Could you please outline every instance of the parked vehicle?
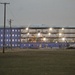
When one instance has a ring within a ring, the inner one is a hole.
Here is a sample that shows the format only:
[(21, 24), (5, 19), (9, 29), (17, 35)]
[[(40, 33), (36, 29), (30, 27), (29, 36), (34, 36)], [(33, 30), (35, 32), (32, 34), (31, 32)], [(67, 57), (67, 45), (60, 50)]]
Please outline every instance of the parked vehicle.
[(69, 49), (75, 49), (75, 44), (71, 44), (66, 48)]

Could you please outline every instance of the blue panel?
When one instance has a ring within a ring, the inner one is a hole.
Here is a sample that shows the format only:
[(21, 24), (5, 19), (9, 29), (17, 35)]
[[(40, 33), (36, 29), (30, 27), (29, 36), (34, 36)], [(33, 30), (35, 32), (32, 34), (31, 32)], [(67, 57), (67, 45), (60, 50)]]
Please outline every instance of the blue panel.
[[(14, 41), (12, 41), (12, 46), (14, 44), (13, 48), (14, 47), (16, 47), (20, 46), (20, 41), (17, 40), (20, 40), (20, 32), (21, 34), (20, 30), (21, 32), (20, 28), (12, 28), (12, 30), (15, 30), (11, 32), (13, 33), (12, 34), (15, 36), (12, 36), (12, 39), (14, 39)], [(11, 30), (10, 28), (6, 28), (5, 31), (5, 43), (6, 45), (10, 45), (10, 41), (9, 41), (11, 37), (11, 33), (10, 35)], [(3, 38), (4, 29), (2, 28), (0, 28), (0, 49), (2, 47), (3, 41), (1, 41)]]

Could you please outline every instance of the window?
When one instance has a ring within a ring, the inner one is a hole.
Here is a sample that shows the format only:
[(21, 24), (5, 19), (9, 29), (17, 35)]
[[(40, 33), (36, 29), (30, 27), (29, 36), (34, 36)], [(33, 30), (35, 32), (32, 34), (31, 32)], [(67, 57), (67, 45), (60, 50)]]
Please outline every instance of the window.
[(23, 45), (26, 46), (26, 44)]
[(14, 39), (11, 40), (14, 42)]
[(8, 33), (7, 36), (8, 38)]
[(15, 37), (17, 37), (17, 34), (15, 34)]
[(14, 29), (12, 29), (12, 32), (14, 32)]
[(3, 37), (3, 34), (1, 34), (1, 37)]
[(14, 34), (11, 35), (14, 36)]
[(8, 41), (8, 39), (5, 40)]
[(18, 39), (18, 42), (20, 42), (20, 39)]
[(3, 39), (1, 39), (1, 42), (3, 42)]
[(14, 46), (14, 44), (11, 45)]
[(14, 40), (17, 42), (17, 39)]
[(17, 29), (15, 29), (15, 32), (17, 32)]
[(14, 45), (17, 46), (17, 44)]

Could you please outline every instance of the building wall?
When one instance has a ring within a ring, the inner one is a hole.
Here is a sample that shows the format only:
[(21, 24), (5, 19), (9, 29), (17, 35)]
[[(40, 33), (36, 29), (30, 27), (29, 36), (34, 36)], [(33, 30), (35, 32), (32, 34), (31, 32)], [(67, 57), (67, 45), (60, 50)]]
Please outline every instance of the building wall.
[[(45, 42), (51, 42), (48, 40), (58, 40), (60, 43), (60, 41), (63, 42), (62, 39), (65, 38), (65, 41), (71, 42), (75, 41), (75, 28), (58, 28), (54, 27), (56, 28), (47, 28), (46, 29), (44, 28), (45, 29), (41, 28), (34, 29), (36, 28), (31, 29), (30, 27), (27, 31), (24, 27), (24, 29), (21, 29), (21, 36), (22, 40), (25, 40), (26, 42), (26, 39), (34, 37), (33, 36), (33, 35), (37, 38), (42, 39), (40, 38), (46, 37), (47, 41)], [(40, 36), (38, 36), (38, 33), (40, 33)]]
[[(39, 46), (40, 48), (40, 46), (44, 48), (45, 47), (59, 47), (60, 44), (62, 47), (68, 46), (67, 45), (67, 43), (72, 43), (70, 44), (75, 43), (75, 28), (62, 28), (58, 27), (50, 28), (41, 28), (43, 27), (39, 28), (33, 28), (35, 27), (31, 28), (30, 28), (26, 30), (26, 28), (21, 28), (21, 43), (20, 47), (23, 48), (28, 48), (34, 46), (34, 47)], [(30, 42), (29, 39), (32, 39)], [(39, 35), (38, 37), (38, 33), (40, 33)], [(45, 39), (46, 37), (46, 41)]]
[[(59, 28), (54, 27), (56, 28), (29, 28), (27, 31), (26, 28), (22, 27), (24, 28), (19, 27), (21, 28), (16, 27), (18, 28), (12, 28), (12, 33), (10, 28), (6, 28), (5, 31), (5, 44), (7, 47), (11, 47), (11, 44), (13, 48), (17, 47), (21, 47), (19, 48), (23, 47), (21, 48), (28, 46), (26, 45), (31, 46), (32, 44), (36, 44), (40, 46), (41, 43), (42, 45), (43, 46), (48, 46), (46, 45), (51, 46), (52, 45), (53, 46), (59, 46), (56, 44), (62, 43), (66, 43), (67, 42), (71, 43), (75, 43), (75, 28), (63, 28), (65, 29)], [(4, 47), (3, 46), (3, 40), (4, 34), (3, 36), (4, 29), (2, 28), (0, 28), (0, 48)], [(38, 36), (38, 33), (40, 33), (40, 36)], [(54, 42), (54, 45), (53, 44)]]
[[(3, 37), (5, 36), (5, 46), (10, 47), (12, 44), (12, 47), (20, 47), (20, 31), (21, 33), (20, 28), (11, 28), (13, 29), (7, 28), (5, 30), (5, 35), (2, 34), (4, 34), (4, 29), (2, 28), (0, 28), (0, 48), (4, 47), (3, 46)], [(11, 41), (11, 39), (12, 39), (12, 40)]]

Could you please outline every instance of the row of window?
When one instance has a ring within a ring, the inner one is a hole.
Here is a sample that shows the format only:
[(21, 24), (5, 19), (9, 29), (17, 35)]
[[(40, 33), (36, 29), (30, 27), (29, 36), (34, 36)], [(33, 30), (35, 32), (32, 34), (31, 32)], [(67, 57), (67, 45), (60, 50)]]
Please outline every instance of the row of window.
[[(12, 39), (12, 42), (20, 42), (20, 39)], [(11, 39), (6, 39), (5, 41), (9, 42), (7, 41), (9, 41), (10, 43)], [(0, 42), (3, 42), (3, 39), (1, 39)]]
[[(20, 46), (20, 44), (12, 44), (13, 48), (14, 47)], [(6, 44), (6, 46), (11, 46), (11, 44)], [(0, 44), (1, 47), (3, 47), (3, 44)]]
[[(21, 35), (19, 34), (12, 34), (12, 38), (13, 37), (19, 37)], [(8, 34), (5, 36), (10, 37), (11, 35), (11, 34)], [(3, 37), (3, 34), (0, 34), (1, 37)]]
[[(12, 29), (12, 32), (20, 32), (20, 30), (16, 29)], [(9, 28), (8, 30), (4, 30), (7, 32), (11, 31), (10, 30)], [(1, 29), (0, 32), (3, 32), (3, 29)]]

